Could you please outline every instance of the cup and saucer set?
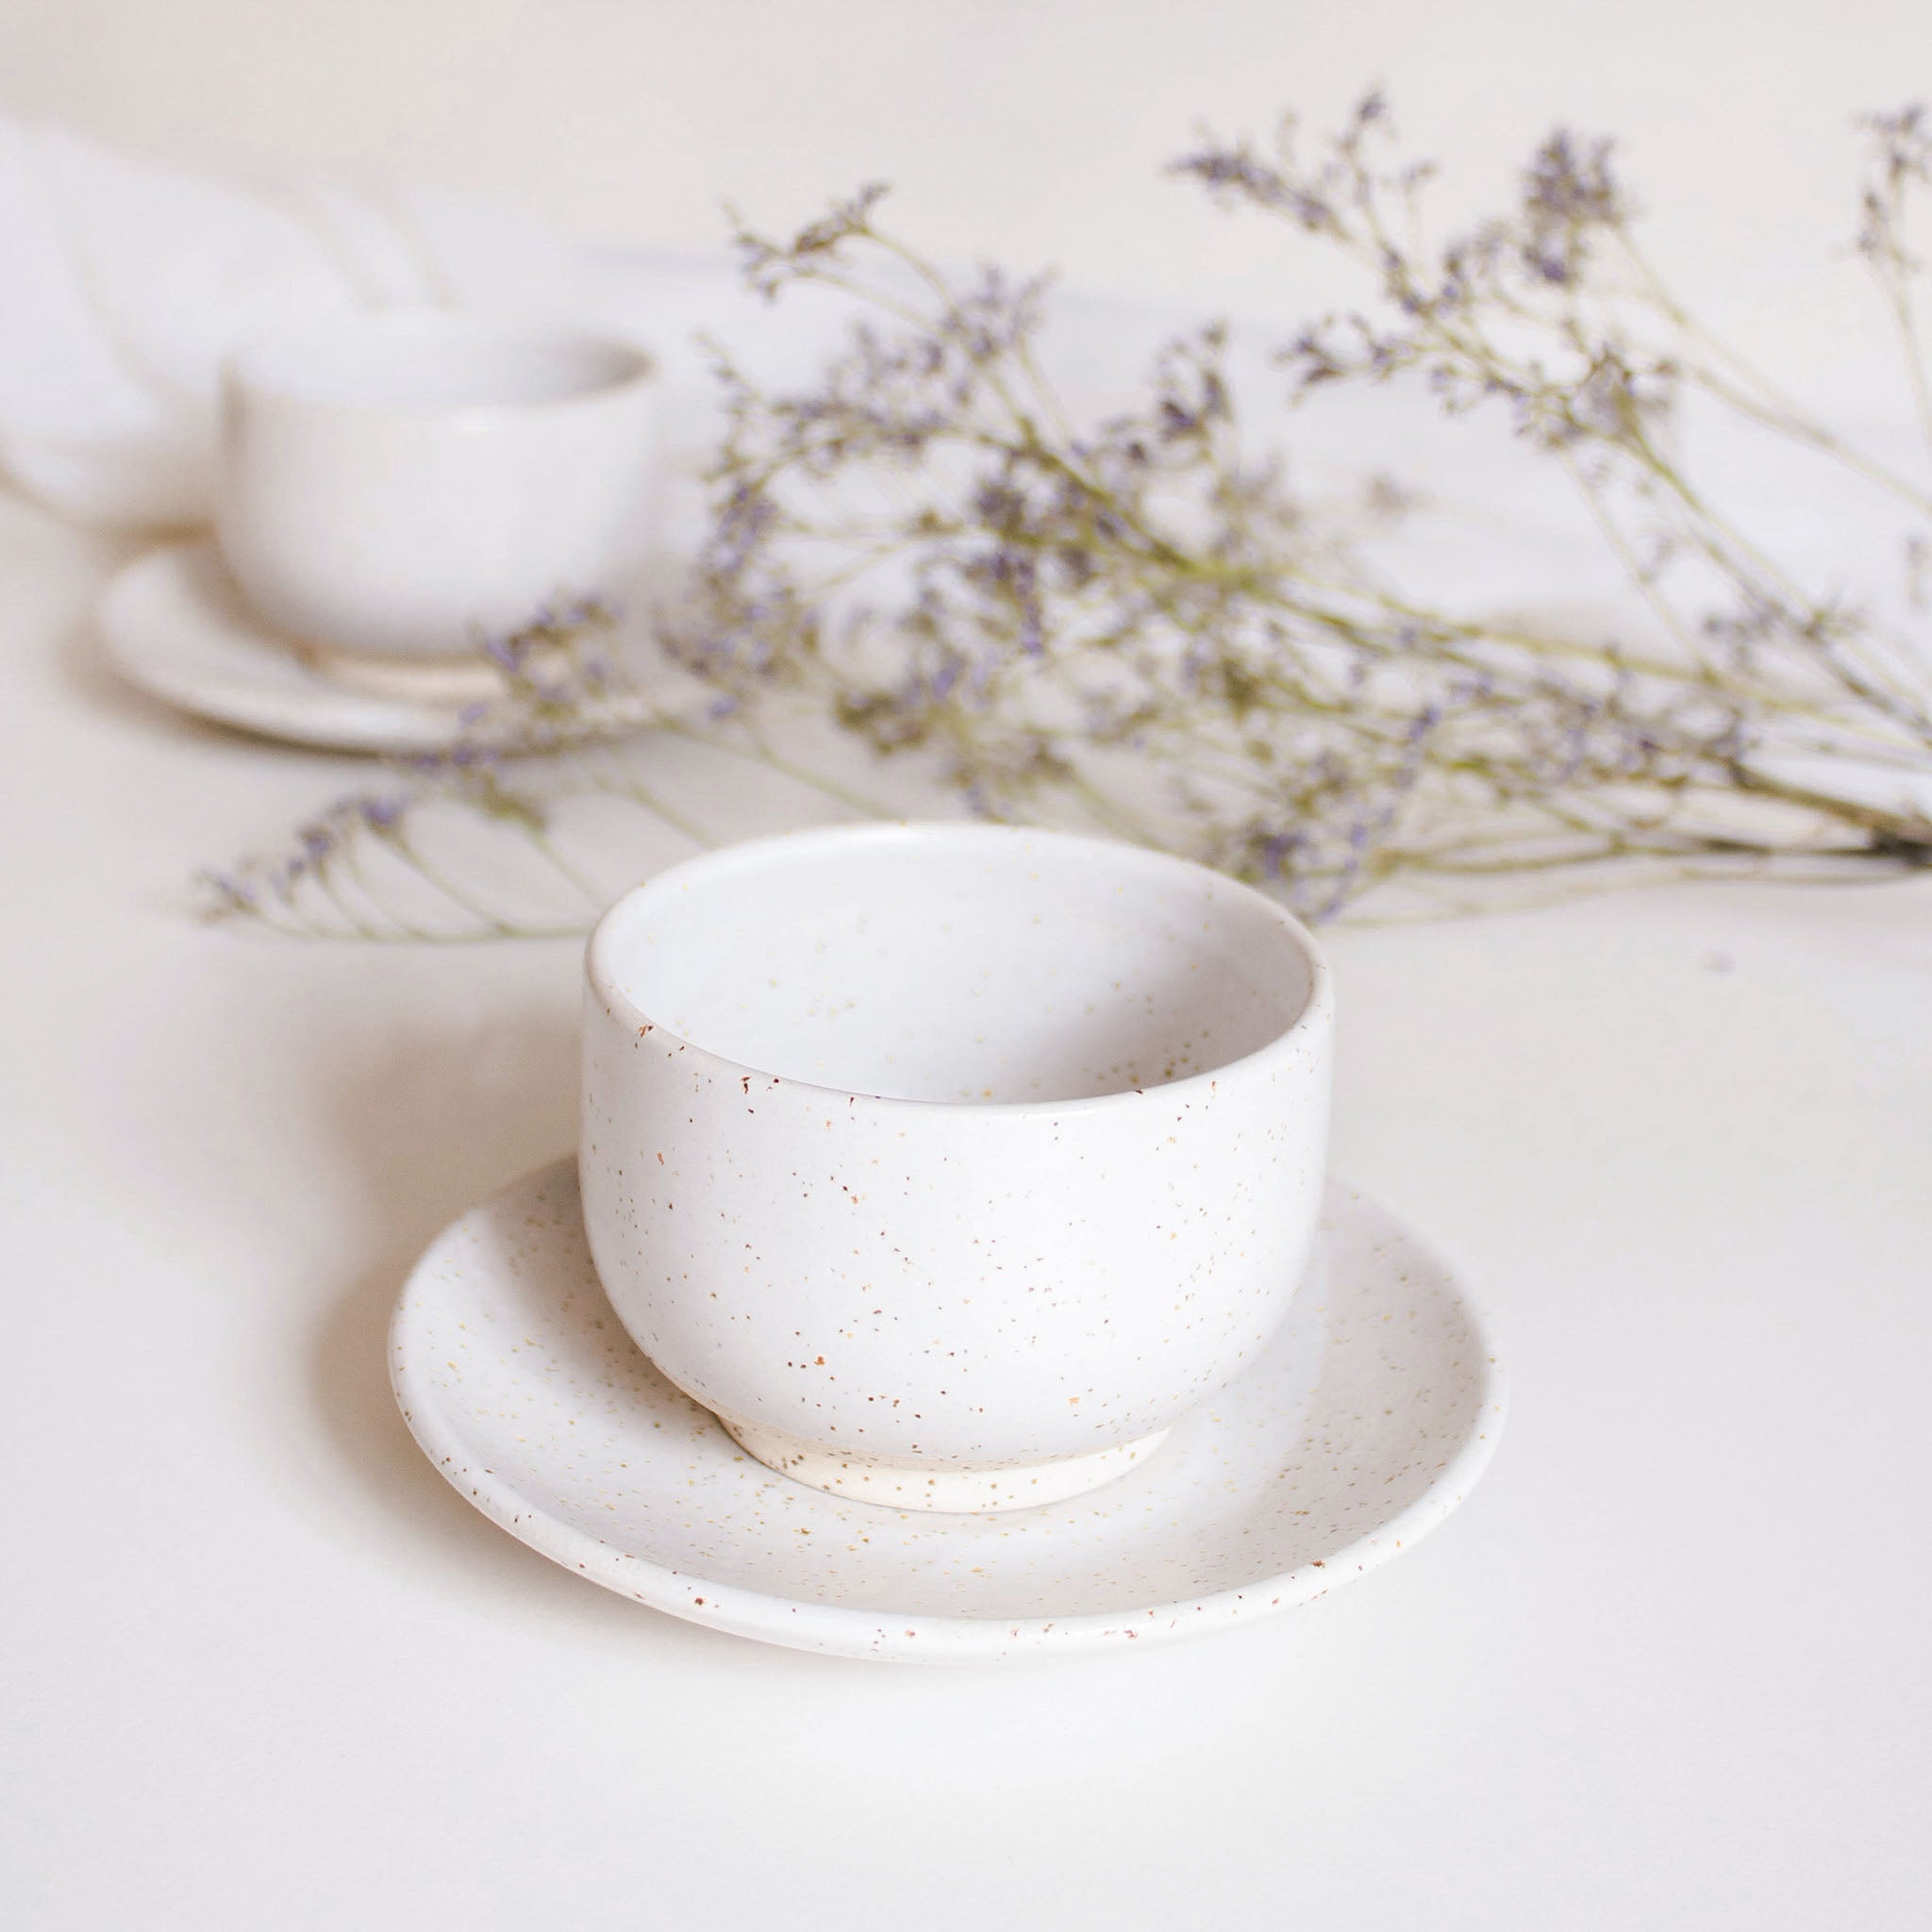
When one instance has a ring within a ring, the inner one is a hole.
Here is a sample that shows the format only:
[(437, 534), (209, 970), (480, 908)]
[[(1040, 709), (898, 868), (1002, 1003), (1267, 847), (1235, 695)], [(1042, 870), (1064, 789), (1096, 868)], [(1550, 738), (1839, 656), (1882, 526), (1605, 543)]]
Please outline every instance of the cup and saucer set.
[[(1493, 1453), (1506, 1400), (1494, 1352), (1463, 1289), (1388, 1212), (1325, 1174), (1333, 995), (1313, 939), (1272, 899), (1180, 858), (1073, 834), (958, 824), (841, 826), (743, 842), (660, 873), (606, 913), (587, 950), (580, 1151), (458, 1219), (412, 1271), (391, 1324), (391, 1377), (408, 1424), (437, 1469), (491, 1520), (573, 1572), (645, 1605), (731, 1633), (850, 1657), (964, 1661), (1141, 1645), (1227, 1627), (1309, 1601), (1398, 1555), (1457, 1507)], [(406, 754), (444, 748), (502, 685), (478, 640), (512, 632), (560, 588), (605, 597), (635, 573), (653, 475), (654, 364), (634, 345), (565, 327), (434, 313), (321, 325), (243, 346), (225, 368), (215, 541), (151, 552), (109, 586), (101, 621), (113, 659), (135, 683), (204, 716), (311, 744)]]
[(1186, 860), (1100, 840), (985, 824), (912, 824), (823, 828), (730, 846), (661, 873), (614, 904), (587, 950), (580, 1151), (458, 1219), (424, 1255), (403, 1291), (391, 1331), (391, 1381), (406, 1421), (431, 1461), (475, 1508), (564, 1568), (640, 1603), (726, 1632), (847, 1657), (966, 1662), (1146, 1644), (1228, 1627), (1307, 1602), (1396, 1557), (1455, 1509), (1491, 1459), (1504, 1418), (1504, 1376), (1463, 1288), (1391, 1214), (1324, 1173), (1333, 996), (1311, 937), (1271, 899)]
[(214, 537), (162, 545), (125, 567), (106, 590), (97, 617), (109, 661), (132, 684), (187, 711), (257, 734), (329, 749), (405, 756), (447, 750), (506, 685), (482, 645), (525, 625), (560, 589), (619, 602), (641, 568), (641, 541), (657, 479), (658, 373), (652, 358), (635, 344), (571, 325), (424, 309), (326, 322), (246, 342), (226, 358), (222, 375)]

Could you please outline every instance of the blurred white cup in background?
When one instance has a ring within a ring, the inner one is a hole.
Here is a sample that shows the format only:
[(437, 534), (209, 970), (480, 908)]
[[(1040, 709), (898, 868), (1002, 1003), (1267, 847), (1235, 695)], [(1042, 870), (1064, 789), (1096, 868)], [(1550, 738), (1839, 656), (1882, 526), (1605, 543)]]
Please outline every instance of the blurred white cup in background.
[(658, 385), (653, 358), (634, 344), (574, 325), (426, 310), (308, 325), (240, 346), (224, 364), (216, 525), (227, 567), (258, 612), (292, 639), (342, 650), (417, 658), (475, 653), (489, 638), (519, 629), (558, 595), (623, 603), (645, 555)]

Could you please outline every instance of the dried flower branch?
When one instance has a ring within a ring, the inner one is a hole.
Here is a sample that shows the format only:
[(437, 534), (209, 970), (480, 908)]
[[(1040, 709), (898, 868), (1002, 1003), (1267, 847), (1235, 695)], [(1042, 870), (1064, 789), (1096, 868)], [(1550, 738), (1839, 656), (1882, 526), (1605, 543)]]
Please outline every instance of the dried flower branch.
[[(1557, 133), (1535, 154), (1511, 208), (1437, 250), (1422, 242), (1427, 168), (1403, 162), (1384, 103), (1373, 96), (1307, 160), (1290, 124), (1271, 147), (1212, 142), (1175, 164), (1180, 175), (1360, 265), (1374, 294), (1360, 311), (1294, 329), (1279, 357), (1294, 394), (1415, 380), (1452, 416), (1494, 409), (1578, 488), (1651, 614), (1646, 638), (1594, 641), (1441, 608), (1392, 583), (1362, 555), (1356, 526), (1323, 514), (1241, 433), (1225, 330), (1212, 325), (1167, 345), (1137, 409), (1076, 425), (1041, 371), (1042, 280), (946, 276), (877, 224), (882, 189), (870, 187), (785, 242), (741, 228), (737, 241), (750, 285), (771, 300), (804, 283), (839, 289), (862, 306), (845, 348), (806, 391), (768, 392), (721, 357), (726, 412), (712, 522), (687, 601), (662, 625), (665, 651), (711, 691), (710, 720), (751, 721), (776, 698), (805, 703), (882, 755), (918, 754), (979, 813), (1014, 820), (1075, 810), (1125, 836), (1165, 843), (1275, 888), (1318, 920), (1391, 884), (1431, 892), (1613, 862), (1691, 872), (1894, 869), (1932, 863), (1932, 824), (1909, 789), (1932, 779), (1932, 686), (1922, 637), (1844, 596), (1809, 592), (1681, 466), (1671, 425), (1691, 393), (1859, 477), (1914, 518), (1932, 518), (1932, 495), (1816, 422), (1696, 323), (1643, 258), (1609, 145)], [(1875, 151), (1860, 243), (1908, 352), (1909, 380), (1932, 431), (1905, 228), (1932, 150), (1922, 112), (1873, 119)], [(539, 829), (547, 804), (490, 762), (436, 782)], [(361, 838), (397, 839), (359, 806), (341, 820)], [(318, 882), (335, 847), (294, 857)]]
[[(1398, 164), (1384, 106), (1375, 97), (1307, 165), (1288, 127), (1273, 151), (1210, 144), (1177, 171), (1363, 263), (1380, 297), (1369, 311), (1299, 330), (1281, 357), (1297, 390), (1418, 376), (1451, 413), (1497, 407), (1583, 489), (1661, 622), (1654, 649), (1585, 644), (1431, 609), (1387, 587), (1291, 490), (1279, 464), (1244, 454), (1217, 327), (1169, 346), (1140, 411), (1083, 431), (1070, 428), (1035, 357), (1042, 290), (993, 273), (956, 286), (878, 227), (870, 192), (787, 244), (745, 234), (740, 244), (762, 290), (826, 282), (869, 299), (891, 324), (867, 322), (811, 392), (765, 394), (726, 365), (730, 412), (699, 603), (672, 636), (680, 660), (741, 703), (775, 685), (805, 689), (880, 750), (935, 752), (976, 810), (1020, 818), (1068, 793), (1119, 829), (1180, 844), (1241, 875), (1275, 880), (1317, 919), (1393, 877), (1454, 877), (1636, 857), (1692, 867), (1851, 857), (1899, 864), (1932, 855), (1932, 826), (1907, 803), (1885, 808), (1794, 778), (1790, 759), (1837, 758), (1932, 774), (1932, 691), (1911, 649), (1843, 603), (1807, 597), (1701, 494), (1670, 457), (1666, 425), (1686, 383), (1780, 429), (1799, 421), (1782, 397), (1710, 350), (1638, 255), (1608, 147), (1555, 135), (1534, 157), (1515, 208), (1431, 257), (1414, 244), (1428, 170)], [(1854, 461), (1821, 426), (1804, 425), (1806, 445)], [(1896, 237), (1896, 195), (1876, 232)]]

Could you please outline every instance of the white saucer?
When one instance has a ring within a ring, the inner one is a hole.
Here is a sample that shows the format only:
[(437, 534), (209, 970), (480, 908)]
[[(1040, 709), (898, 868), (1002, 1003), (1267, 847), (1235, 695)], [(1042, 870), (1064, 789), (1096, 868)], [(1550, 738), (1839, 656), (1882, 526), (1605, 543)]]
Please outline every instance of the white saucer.
[(391, 1327), (391, 1379), (408, 1425), (444, 1476), (493, 1522), (567, 1568), (645, 1605), (717, 1628), (793, 1647), (858, 1657), (991, 1660), (1030, 1651), (1091, 1649), (1193, 1634), (1307, 1602), (1399, 1554), (1457, 1507), (1491, 1459), (1504, 1417), (1504, 1381), (1479, 1320), (1455, 1281), (1381, 1208), (1332, 1182), (1324, 1207), (1323, 1251), (1276, 1343), (1239, 1381), (1181, 1423), (1149, 1459), (1096, 1491), (1038, 1509), (975, 1516), (903, 1512), (808, 1489), (749, 1458), (708, 1412), (670, 1387), (630, 1341), (603, 1295), (583, 1238), (574, 1159), (531, 1175), (448, 1227), (412, 1271)]
[(328, 749), (402, 756), (446, 751), (474, 724), (472, 706), (503, 695), (503, 680), (487, 661), (414, 665), (375, 660), (295, 643), (275, 632), (246, 605), (211, 540), (164, 545), (142, 556), (115, 575), (103, 595), (97, 618), (108, 657), (123, 676), (150, 694), (189, 712), (259, 735)]

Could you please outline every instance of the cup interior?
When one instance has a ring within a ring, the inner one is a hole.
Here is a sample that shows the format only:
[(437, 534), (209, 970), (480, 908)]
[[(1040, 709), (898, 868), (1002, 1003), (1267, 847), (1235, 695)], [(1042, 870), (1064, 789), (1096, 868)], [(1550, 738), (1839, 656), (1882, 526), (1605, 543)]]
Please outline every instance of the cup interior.
[(994, 827), (873, 827), (755, 842), (684, 865), (631, 893), (608, 915), (591, 946), (591, 975), (675, 1037), (753, 1071), (888, 1099), (956, 1103), (1060, 1103), (1130, 1091), (1212, 1073), (1262, 1049), (1293, 1026), (1312, 998), (1318, 970), (1302, 929), (1262, 896), (1190, 862), (1104, 841)]
[(248, 345), (229, 358), (230, 381), (256, 394), (328, 408), (427, 412), (475, 408), (525, 409), (581, 400), (649, 376), (653, 364), (643, 351), (621, 341), (561, 325), (429, 313), (353, 319), (310, 325)]

